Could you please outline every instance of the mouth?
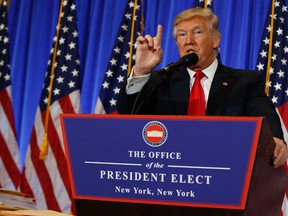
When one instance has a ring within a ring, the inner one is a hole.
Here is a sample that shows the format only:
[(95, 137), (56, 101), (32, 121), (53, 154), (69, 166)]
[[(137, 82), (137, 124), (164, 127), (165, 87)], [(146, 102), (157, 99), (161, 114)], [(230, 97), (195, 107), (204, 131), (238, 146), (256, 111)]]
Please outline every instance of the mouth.
[(188, 49), (187, 52), (187, 54), (194, 53), (195, 53), (195, 51), (191, 49)]

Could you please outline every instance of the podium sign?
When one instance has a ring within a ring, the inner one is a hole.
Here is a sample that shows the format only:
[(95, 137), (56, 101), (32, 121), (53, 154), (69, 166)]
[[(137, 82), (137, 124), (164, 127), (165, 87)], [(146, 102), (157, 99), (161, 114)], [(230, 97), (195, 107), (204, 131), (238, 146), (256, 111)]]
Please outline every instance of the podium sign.
[(77, 199), (87, 199), (96, 200), (186, 206), (231, 209), (244, 209), (249, 188), (262, 121), (260, 117), (247, 118), (243, 117), (191, 117), (111, 115), (73, 115), (65, 114), (61, 116), (61, 120), (72, 188), (73, 197)]

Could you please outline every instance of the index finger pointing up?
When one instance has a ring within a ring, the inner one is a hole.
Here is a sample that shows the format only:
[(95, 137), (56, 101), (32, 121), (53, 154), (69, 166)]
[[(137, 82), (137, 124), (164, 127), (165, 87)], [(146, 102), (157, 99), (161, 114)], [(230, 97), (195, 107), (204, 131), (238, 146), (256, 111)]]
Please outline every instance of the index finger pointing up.
[(161, 43), (162, 39), (162, 25), (158, 25), (157, 30), (157, 35), (156, 36)]
[(162, 37), (162, 26), (160, 25), (158, 25), (157, 30), (157, 35), (153, 38), (154, 40), (154, 49), (157, 49), (160, 45), (161, 47)]

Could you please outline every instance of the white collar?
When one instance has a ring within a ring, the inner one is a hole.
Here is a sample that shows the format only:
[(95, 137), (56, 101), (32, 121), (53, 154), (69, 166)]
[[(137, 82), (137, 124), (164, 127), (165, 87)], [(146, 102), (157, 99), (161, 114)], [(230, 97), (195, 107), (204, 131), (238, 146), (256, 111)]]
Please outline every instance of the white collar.
[[(208, 67), (203, 70), (202, 71), (209, 80), (213, 80), (213, 78), (216, 72), (218, 65), (218, 61), (216, 57), (215, 59)], [(194, 77), (194, 75), (196, 72), (188, 68), (187, 69), (190, 76), (190, 78)]]

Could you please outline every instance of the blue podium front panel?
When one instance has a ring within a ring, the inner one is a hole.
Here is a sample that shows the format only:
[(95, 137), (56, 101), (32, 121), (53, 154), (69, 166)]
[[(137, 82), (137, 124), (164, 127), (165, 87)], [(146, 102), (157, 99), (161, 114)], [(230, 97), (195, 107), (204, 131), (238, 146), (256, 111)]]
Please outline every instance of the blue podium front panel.
[(62, 115), (61, 120), (72, 188), (74, 198), (112, 201), (174, 205), (236, 209), (244, 209), (248, 191), (262, 122), (262, 118), (226, 117), (191, 117), (104, 115)]

